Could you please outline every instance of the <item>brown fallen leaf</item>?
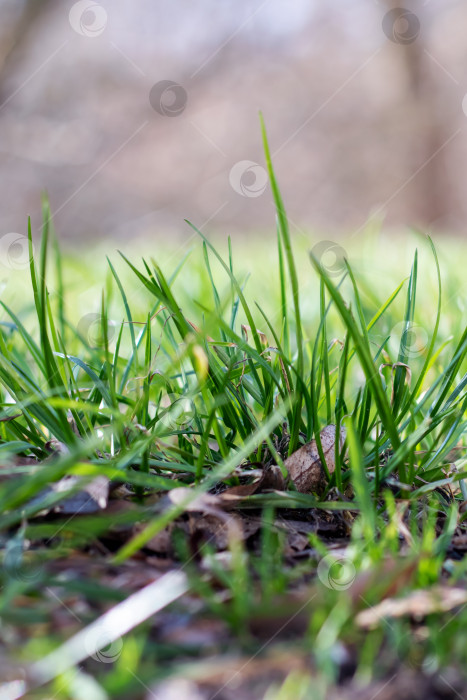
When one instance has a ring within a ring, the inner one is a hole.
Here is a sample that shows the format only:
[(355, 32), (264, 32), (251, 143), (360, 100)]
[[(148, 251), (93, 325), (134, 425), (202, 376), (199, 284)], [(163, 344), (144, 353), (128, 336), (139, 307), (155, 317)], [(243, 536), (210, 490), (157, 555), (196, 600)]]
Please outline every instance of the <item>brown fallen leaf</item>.
[(63, 454), (61, 455), (69, 454), (69, 449), (66, 444), (53, 437), (45, 443), (45, 449), (53, 454)]
[(214, 651), (218, 650), (221, 643), (226, 644), (229, 639), (229, 630), (225, 621), (214, 618), (191, 615), (187, 613), (183, 615), (180, 614), (167, 612), (165, 616), (158, 616), (156, 632), (157, 640), (166, 644), (175, 644), (183, 646), (203, 647), (203, 650), (210, 649)]
[[(179, 487), (170, 491), (168, 495), (169, 500), (176, 505), (182, 505), (186, 503), (185, 512), (190, 515), (190, 532), (192, 536), (196, 533), (196, 538), (204, 539), (206, 533), (209, 540), (220, 540), (219, 547), (224, 548), (229, 541), (235, 540), (239, 541), (244, 538), (241, 519), (227, 513), (223, 510), (220, 496), (207, 493), (200, 494), (186, 504), (187, 500), (193, 493), (192, 489), (185, 487)], [(201, 527), (197, 527), (197, 522), (202, 523)]]
[(227, 510), (238, 505), (241, 500), (259, 492), (266, 490), (277, 490), (282, 491), (285, 487), (285, 480), (279, 467), (274, 464), (263, 467), (261, 475), (252, 482), (231, 487), (220, 493), (218, 496), (221, 507)]
[[(443, 698), (443, 700), (457, 700), (464, 697), (465, 685), (462, 674), (451, 666), (441, 674), (437, 673), (428, 673), (411, 669), (407, 669), (402, 664), (390, 678), (385, 677), (381, 680), (373, 680), (363, 686), (361, 682), (354, 677), (341, 684), (331, 687), (326, 695), (326, 700), (425, 700), (435, 698)], [(448, 681), (444, 675), (449, 672)]]
[(467, 603), (467, 591), (463, 589), (444, 586), (437, 586), (427, 590), (417, 590), (413, 591), (403, 598), (388, 598), (374, 606), (358, 613), (355, 619), (358, 626), (367, 629), (375, 629), (381, 621), (388, 618), (396, 618), (408, 616), (421, 620), (428, 615), (433, 613), (450, 611), (454, 608)]
[(214, 509), (230, 510), (241, 504), (241, 501), (250, 496), (264, 490), (283, 490), (285, 487), (285, 481), (280, 469), (277, 465), (273, 464), (272, 465), (264, 466), (259, 476), (249, 483), (230, 487), (218, 494), (214, 494), (208, 493), (200, 494), (193, 498), (193, 491), (188, 487), (178, 487), (173, 489), (169, 492), (167, 497), (168, 501), (175, 505), (182, 505), (186, 503), (185, 508), (185, 512), (208, 512)]
[(230, 654), (219, 654), (205, 659), (197, 659), (195, 663), (184, 665), (182, 675), (168, 677), (154, 684), (145, 696), (145, 700), (153, 700), (159, 698), (165, 700), (208, 700), (215, 698), (226, 700), (237, 698), (243, 700), (255, 700), (260, 697), (273, 697), (268, 690), (272, 684), (281, 685), (291, 672), (305, 673), (310, 671), (310, 661), (303, 652), (296, 650), (292, 653), (281, 647), (280, 652), (276, 650), (267, 651), (261, 656), (256, 657)]
[(419, 563), (419, 557), (399, 556), (389, 556), (378, 565), (358, 574), (348, 591), (353, 603), (357, 606), (368, 600), (372, 601), (393, 598), (406, 587), (412, 585)]
[[(145, 545), (145, 549), (158, 554), (167, 556), (171, 556), (174, 551), (172, 539), (174, 528), (174, 523), (171, 523), (150, 539)], [(137, 534), (144, 529), (144, 525), (138, 524), (133, 527), (133, 534)]]
[[(319, 455), (316, 440), (315, 438), (301, 447), (286, 459), (284, 463), (295, 486), (299, 492), (306, 493), (315, 492), (321, 490), (325, 483), (325, 473)], [(326, 463), (329, 473), (332, 474), (335, 470), (335, 445), (336, 427), (333, 423), (325, 427), (320, 433), (321, 442)], [(345, 427), (341, 427), (340, 431), (339, 450), (343, 447), (346, 435)]]
[[(174, 556), (173, 537), (174, 529), (182, 530), (189, 538), (193, 550), (198, 551), (202, 543), (210, 542), (219, 550), (225, 550), (233, 540), (246, 540), (259, 531), (262, 525), (261, 519), (231, 512), (246, 497), (255, 492), (263, 480), (263, 476), (250, 484), (234, 487), (220, 494), (212, 494), (208, 493), (194, 494), (193, 489), (186, 487), (173, 488), (165, 498), (165, 502), (179, 506), (184, 506), (184, 516), (170, 524), (146, 543), (145, 549), (167, 556)], [(136, 525), (135, 532), (140, 531), (140, 526)]]
[(461, 533), (453, 536), (451, 540), (450, 547), (455, 550), (462, 552), (467, 552), (467, 533)]
[[(190, 542), (192, 550), (197, 553), (203, 543), (210, 542), (219, 552), (227, 549), (232, 539), (241, 539), (245, 541), (260, 530), (262, 524), (261, 519), (229, 514), (213, 509), (208, 512), (204, 511), (188, 512), (188, 516), (185, 520), (179, 519), (170, 524), (146, 543), (145, 550), (168, 557), (174, 557), (176, 553), (173, 539), (175, 530), (183, 531)], [(143, 525), (135, 525), (134, 533), (141, 531)]]
[(219, 507), (220, 503), (218, 496), (208, 493), (203, 493), (194, 495), (193, 489), (186, 487), (178, 487), (169, 491), (167, 495), (167, 500), (175, 506), (184, 506), (184, 512), (209, 512)]
[[(87, 484), (82, 489), (54, 507), (54, 512), (65, 514), (92, 513), (97, 512), (106, 508), (108, 503), (109, 485), (109, 479), (101, 474)], [(70, 476), (61, 480), (54, 486), (56, 491), (67, 490), (77, 482), (76, 477)]]
[(200, 515), (190, 514), (188, 522), (188, 532), (190, 536), (190, 541), (193, 551), (198, 551), (203, 543), (210, 542), (219, 551), (227, 549), (233, 540), (240, 540), (245, 541), (260, 529), (262, 523), (231, 513), (229, 514), (223, 514), (223, 519), (216, 514), (208, 514)]
[[(43, 515), (50, 512), (71, 515), (78, 514), (88, 514), (98, 512), (106, 508), (108, 503), (109, 487), (109, 479), (102, 475), (94, 478), (81, 489), (73, 493), (62, 501), (55, 505), (44, 509), (38, 514)], [(79, 482), (78, 477), (69, 475), (64, 477), (57, 482), (47, 487), (31, 500), (30, 504), (39, 504), (50, 493), (66, 493), (75, 487)]]
[[(32, 457), (25, 457), (14, 455), (9, 455), (6, 459), (2, 458), (0, 462), (0, 482), (7, 481), (5, 480), (16, 478), (21, 474), (21, 467), (37, 467), (40, 463), (38, 460)], [(19, 468), (18, 472), (16, 474), (16, 468)]]

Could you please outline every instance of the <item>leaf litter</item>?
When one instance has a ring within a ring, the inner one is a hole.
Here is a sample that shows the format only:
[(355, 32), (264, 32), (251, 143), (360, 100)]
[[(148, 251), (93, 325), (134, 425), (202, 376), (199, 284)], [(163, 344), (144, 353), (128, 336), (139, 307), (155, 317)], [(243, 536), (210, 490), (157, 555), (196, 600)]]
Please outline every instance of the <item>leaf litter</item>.
[[(181, 514), (150, 540), (131, 562), (119, 566), (109, 578), (110, 567), (95, 557), (108, 552), (108, 536), (89, 543), (82, 553), (73, 553), (73, 564), (64, 567), (62, 575), (77, 577), (80, 557), (84, 568), (90, 555), (104, 589), (107, 581), (115, 592), (126, 598), (155, 583), (165, 571), (172, 572), (178, 569), (177, 533), (181, 532), (189, 546), (191, 559), (204, 567), (206, 544), (219, 556), (229, 556), (233, 541), (241, 541), (252, 552), (260, 553), (263, 520), (260, 508), (255, 508), (253, 497), (286, 494), (289, 486), (304, 494), (322, 492), (325, 485), (325, 473), (315, 439), (299, 448), (283, 462), (289, 479), (275, 463), (244, 465), (236, 474), (241, 483), (231, 486), (219, 482), (211, 491), (191, 499)], [(414, 563), (388, 560), (383, 589), (380, 570), (359, 575), (348, 592), (356, 607), (356, 622), (361, 629), (375, 628), (388, 618), (407, 615), (419, 621), (433, 612), (446, 612), (467, 601), (465, 590), (440, 588), (435, 595), (420, 590), (402, 598), (392, 597), (412, 576)], [(278, 508), (270, 530), (283, 538), (286, 565), (295, 568), (303, 558), (319, 561), (319, 554), (312, 544), (313, 536), (319, 535), (332, 551), (345, 553), (353, 519), (350, 511), (328, 510), (322, 502), (320, 508)], [(69, 515), (82, 518), (120, 506), (130, 510), (136, 506), (134, 487), (122, 484), (117, 487), (107, 477), (97, 477), (81, 485), (80, 478), (66, 476), (39, 494), (36, 499), (44, 498), (49, 492), (64, 496), (59, 503), (36, 514), (35, 519), (45, 523), (50, 516)], [(207, 616), (203, 606), (190, 604), (187, 581), (178, 611), (159, 615), (153, 622), (154, 633), (161, 643), (178, 644), (187, 650), (200, 644), (217, 655), (228, 643), (231, 633), (226, 623)], [(296, 580), (296, 590), (277, 598), (274, 615), (268, 605), (262, 615), (261, 604), (248, 621), (249, 634), (259, 640), (294, 638), (305, 633), (310, 616), (310, 602), (317, 593), (309, 574)], [(267, 656), (251, 666), (255, 676), (242, 673), (242, 661), (225, 659), (223, 663), (241, 677), (239, 683), (245, 698), (253, 697), (275, 677), (282, 683), (294, 669), (306, 675), (311, 670), (298, 650), (294, 660), (286, 667)], [(168, 697), (183, 686), (186, 697), (209, 698), (214, 691), (226, 699), (233, 696), (211, 672), (210, 677), (202, 680), (175, 677), (155, 686), (155, 692), (163, 691)], [(159, 513), (184, 504), (193, 491), (190, 487), (176, 487), (156, 498), (155, 504)], [(335, 425), (327, 425), (320, 434), (327, 469), (331, 475), (335, 470)], [(112, 549), (138, 533), (144, 525), (138, 523), (137, 513), (144, 508), (143, 503), (136, 507), (134, 524), (114, 530)], [(59, 598), (68, 610), (86, 614), (86, 596), (78, 593), (73, 597)], [(378, 586), (381, 603), (358, 612), (361, 600)], [(75, 623), (62, 607), (62, 612), (50, 616), (58, 628), (68, 628)], [(47, 670), (30, 676), (30, 683), (42, 682), (55, 664), (53, 656), (40, 667)], [(59, 576), (48, 597), (62, 596)], [(342, 697), (353, 697), (351, 687), (342, 686)], [(345, 442), (345, 430), (341, 427), (339, 445), (340, 452)], [(74, 659), (83, 654), (82, 647), (76, 642)], [(56, 569), (60, 559), (51, 563), (50, 571)], [(53, 445), (54, 452), (60, 452), (60, 446)], [(73, 636), (66, 647), (73, 648)], [(154, 570), (161, 572), (154, 580)], [(209, 566), (203, 569), (212, 576)]]

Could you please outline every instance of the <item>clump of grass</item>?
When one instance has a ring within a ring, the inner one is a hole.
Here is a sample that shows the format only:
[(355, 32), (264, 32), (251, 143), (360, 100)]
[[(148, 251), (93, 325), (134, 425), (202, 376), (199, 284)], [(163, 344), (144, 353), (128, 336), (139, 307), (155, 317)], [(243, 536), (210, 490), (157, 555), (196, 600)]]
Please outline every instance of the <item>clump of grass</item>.
[[(274, 513), (281, 508), (355, 512), (349, 560), (355, 572), (377, 566), (391, 553), (396, 555), (404, 538), (414, 562), (410, 586), (430, 585), (440, 580), (452, 535), (463, 522), (457, 506), (467, 499), (463, 479), (467, 397), (467, 332), (443, 304), (440, 263), (431, 239), (422, 242), (431, 251), (439, 298), (418, 313), (419, 262), (416, 250), (407, 282), (402, 280), (385, 300), (346, 259), (336, 281), (320, 258), (310, 254), (310, 268), (317, 276), (312, 324), (302, 310), (299, 278), (291, 237), (263, 126), (266, 161), (277, 214), (278, 258), (270, 299), (250, 300), (243, 274), (238, 273), (230, 240), (226, 258), (191, 222), (201, 241), (204, 268), (199, 285), (203, 293), (195, 299), (183, 282), (186, 258), (169, 274), (151, 257), (137, 265), (125, 256), (109, 262), (109, 279), (93, 320), (94, 334), (66, 312), (70, 301), (65, 283), (65, 263), (49, 228), (50, 212), (46, 201), (40, 254), (36, 259), (29, 225), (31, 309), (13, 309), (0, 300), (5, 317), (0, 326), (0, 452), (5, 480), (0, 483), (0, 524), (7, 552), (9, 540), (17, 542), (18, 561), (22, 562), (30, 542), (38, 557), (53, 560), (87, 548), (115, 527), (115, 515), (78, 516), (58, 523), (35, 517), (63, 500), (64, 494), (46, 489), (67, 475), (76, 476), (75, 492), (100, 475), (131, 488), (135, 507), (119, 513), (118, 524), (129, 529), (137, 522), (139, 531), (109, 553), (114, 565), (123, 564), (186, 510), (196, 498), (215, 487), (238, 484), (238, 466), (247, 469), (272, 455), (283, 468), (283, 460), (303, 443), (315, 438), (325, 467), (319, 430), (330, 423), (347, 428), (347, 444), (336, 452), (336, 468), (319, 495), (287, 491), (251, 495), (246, 502), (249, 508), (263, 509), (262, 549), (258, 559), (249, 558), (242, 543), (233, 545), (231, 562), (226, 570), (209, 554), (216, 586), (208, 585), (195, 566), (191, 584), (215, 615), (223, 616), (237, 633), (245, 634), (262, 593), (267, 601), (286, 592), (298, 574), (293, 568), (284, 574), (283, 542), (274, 530)], [(320, 608), (312, 608), (311, 632), (318, 665), (332, 676), (332, 650), (339, 639), (359, 637), (352, 626), (356, 603), (339, 595), (339, 586), (324, 586), (319, 594)], [(0, 615), (16, 624), (25, 624), (19, 606), (12, 604), (19, 595), (32, 596), (55, 580), (44, 566), (36, 577), (10, 576), (5, 566)], [(146, 497), (182, 486), (191, 487), (183, 502), (157, 509), (146, 503)], [(299, 571), (315, 572), (317, 558), (329, 556), (323, 544), (314, 537), (315, 554)], [(379, 634), (379, 644), (364, 646), (360, 663), (366, 668), (372, 665), (374, 651), (389, 642)], [(95, 584), (93, 589), (73, 584), (84, 595), (99, 597), (109, 588)], [(377, 586), (364, 592), (371, 604), (387, 594)], [(230, 597), (228, 606), (220, 605), (215, 588), (220, 582)], [(149, 672), (144, 656), (132, 666), (146, 679)], [(116, 672), (101, 683), (108, 688), (118, 685)], [(464, 565), (450, 568), (457, 581), (464, 576)], [(131, 683), (127, 676), (119, 688), (123, 696)], [(438, 662), (452, 647), (447, 639)], [(63, 454), (51, 453), (51, 445), (61, 445)], [(424, 330), (423, 343), (417, 341), (416, 332)], [(139, 296), (137, 309), (133, 301), (135, 288)], [(451, 328), (440, 337), (440, 326)]]

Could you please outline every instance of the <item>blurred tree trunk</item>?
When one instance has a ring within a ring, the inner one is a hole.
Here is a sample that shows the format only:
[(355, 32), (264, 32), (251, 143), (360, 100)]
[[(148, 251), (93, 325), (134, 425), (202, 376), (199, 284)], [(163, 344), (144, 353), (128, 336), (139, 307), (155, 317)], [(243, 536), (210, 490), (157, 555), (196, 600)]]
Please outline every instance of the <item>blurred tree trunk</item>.
[(24, 51), (24, 48), (30, 40), (30, 36), (38, 20), (51, 9), (54, 0), (26, 0), (22, 4), (22, 9), (18, 14), (1, 38), (0, 45), (0, 98), (3, 102), (3, 87), (5, 76), (13, 73)]
[[(407, 85), (407, 113), (412, 122), (409, 132), (418, 134), (414, 141), (407, 144), (407, 151), (410, 155), (410, 176), (419, 171), (407, 188), (412, 195), (413, 208), (417, 213), (417, 218), (420, 224), (429, 225), (439, 222), (441, 226), (449, 216), (449, 190), (445, 173), (445, 155), (442, 148), (451, 134), (445, 130), (446, 123), (441, 112), (436, 82), (433, 78), (431, 62), (422, 38), (426, 34), (427, 18), (422, 3), (419, 3), (416, 13), (421, 25), (420, 35), (411, 43), (401, 44), (396, 47), (401, 58), (401, 70), (405, 77), (401, 82), (402, 86)], [(399, 0), (385, 0), (391, 10), (401, 6)]]

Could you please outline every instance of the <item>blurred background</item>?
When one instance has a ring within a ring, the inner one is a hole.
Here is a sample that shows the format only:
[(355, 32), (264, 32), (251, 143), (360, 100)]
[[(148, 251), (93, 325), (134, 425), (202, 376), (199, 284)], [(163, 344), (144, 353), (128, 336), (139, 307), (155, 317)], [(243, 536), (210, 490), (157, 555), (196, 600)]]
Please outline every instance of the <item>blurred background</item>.
[(117, 0), (0, 0), (0, 183), (1, 191), (0, 234), (25, 233), (27, 214), (33, 217), (33, 231), (40, 231), (40, 194), (47, 190), (59, 238), (72, 242), (190, 237), (191, 232), (183, 220), (188, 218), (205, 232), (238, 235), (274, 231), (274, 211), (265, 173), (258, 112), (264, 113), (277, 175), (294, 231), (313, 231), (322, 237), (354, 234), (383, 219), (388, 228), (415, 226), (440, 234), (465, 235), (467, 139), (467, 4), (461, 0), (424, 0), (399, 3), (382, 0), (185, 0), (138, 0), (138, 4)]

